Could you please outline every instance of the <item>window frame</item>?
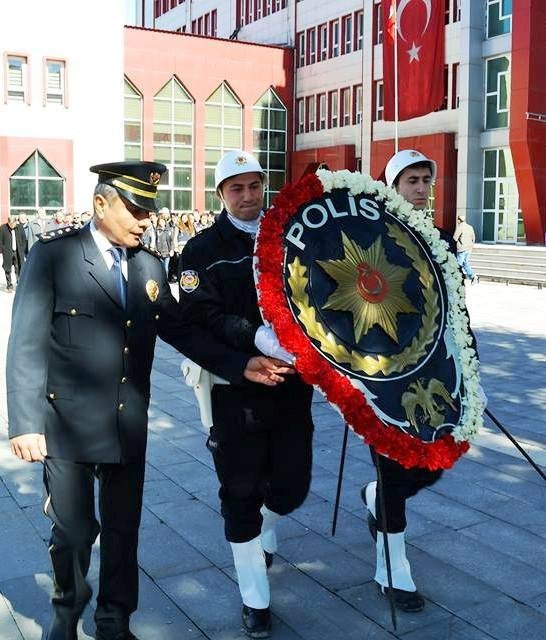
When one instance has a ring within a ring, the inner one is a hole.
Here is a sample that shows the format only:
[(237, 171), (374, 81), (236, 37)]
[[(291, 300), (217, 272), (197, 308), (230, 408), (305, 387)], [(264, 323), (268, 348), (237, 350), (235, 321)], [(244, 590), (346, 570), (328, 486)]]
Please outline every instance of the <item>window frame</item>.
[[(31, 95), (30, 97), (29, 66), (29, 57), (26, 53), (5, 52), (4, 57), (5, 87), (5, 103), (30, 105)], [(21, 85), (14, 85), (10, 84), (10, 69), (9, 71), (10, 60), (18, 60), (22, 61), (21, 68)], [(10, 94), (21, 93), (21, 99), (14, 99)]]

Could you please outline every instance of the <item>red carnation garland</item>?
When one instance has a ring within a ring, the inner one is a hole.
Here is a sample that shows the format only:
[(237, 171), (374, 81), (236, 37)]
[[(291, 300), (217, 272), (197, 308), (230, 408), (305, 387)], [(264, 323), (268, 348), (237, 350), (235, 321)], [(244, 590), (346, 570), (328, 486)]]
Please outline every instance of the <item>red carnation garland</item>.
[(451, 435), (447, 435), (432, 443), (426, 443), (380, 421), (368, 404), (363, 394), (353, 386), (348, 378), (336, 370), (316, 350), (291, 313), (284, 293), (283, 272), (284, 251), (283, 242), (284, 229), (301, 205), (324, 194), (322, 183), (315, 174), (310, 174), (295, 185), (287, 184), (276, 197), (272, 207), (262, 220), (256, 246), (256, 256), (258, 260), (258, 292), (260, 304), (265, 320), (272, 325), (281, 345), (296, 357), (295, 367), (306, 383), (319, 387), (329, 402), (337, 406), (349, 426), (379, 453), (397, 461), (406, 468), (420, 467), (433, 470), (450, 468), (458, 458), (470, 449), (468, 441), (456, 442)]

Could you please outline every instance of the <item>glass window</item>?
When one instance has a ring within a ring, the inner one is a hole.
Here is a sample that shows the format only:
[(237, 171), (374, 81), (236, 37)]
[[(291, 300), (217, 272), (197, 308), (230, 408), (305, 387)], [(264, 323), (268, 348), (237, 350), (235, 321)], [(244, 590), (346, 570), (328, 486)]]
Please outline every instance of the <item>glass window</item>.
[[(262, 167), (268, 176), (268, 183), (265, 193), (265, 206), (269, 207), (275, 196), (286, 181), (286, 135), (287, 109), (271, 87), (253, 106), (253, 152), (260, 161)], [(303, 100), (299, 100), (298, 108), (300, 101), (303, 105)]]
[(353, 124), (360, 124), (362, 120), (363, 98), (362, 85), (358, 85), (353, 88)]
[(46, 103), (64, 105), (65, 101), (65, 62), (58, 60), (46, 60)]
[(305, 130), (305, 107), (304, 100), (305, 99), (301, 98), (297, 100), (297, 112), (298, 116), (297, 123), (297, 133), (303, 133)]
[(319, 94), (319, 129), (322, 130), (326, 128), (327, 116), (327, 101), (326, 94)]
[(343, 37), (343, 53), (347, 54), (352, 51), (352, 15), (342, 17)]
[(383, 111), (384, 107), (383, 98), (383, 81), (375, 81), (375, 107), (374, 120), (379, 121), (383, 120)]
[(373, 31), (373, 44), (380, 44), (383, 42), (382, 19), (382, 8), (381, 2), (374, 5)]
[(305, 48), (305, 32), (299, 32), (297, 40), (297, 67), (301, 67), (305, 66), (306, 53)]
[(310, 96), (306, 98), (307, 110), (307, 124), (306, 131), (315, 131), (316, 114), (315, 109), (315, 96)]
[(319, 34), (319, 60), (322, 61), (327, 59), (328, 55), (328, 28), (327, 23), (319, 26), (318, 30)]
[(49, 215), (53, 215), (56, 211), (65, 207), (65, 199), (64, 192), (65, 180), (44, 157), (39, 151), (35, 151), (10, 177), (10, 215), (16, 215), (20, 213), (34, 215), (39, 207), (44, 207)]
[(521, 211), (519, 207), (519, 197), (511, 153), (509, 148), (500, 148), (484, 150), (483, 165), (482, 233), (483, 240), (487, 242), (497, 242), (514, 243), (524, 241), (525, 237)]
[(27, 78), (27, 58), (19, 56), (7, 56), (7, 71), (6, 75), (7, 79), (7, 99), (11, 102), (26, 102)]
[(338, 95), (338, 91), (333, 91), (329, 93), (330, 123), (330, 127), (334, 128), (338, 126), (339, 122), (338, 118), (339, 116)]
[(355, 17), (355, 50), (362, 50), (363, 46), (363, 10), (356, 12)]
[(351, 109), (350, 88), (342, 88), (341, 91), (341, 126), (346, 126), (351, 124)]
[(330, 22), (330, 30), (331, 56), (335, 57), (339, 56), (339, 18)]
[(307, 60), (308, 64), (314, 64), (316, 61), (316, 28), (312, 28), (307, 30), (307, 47), (308, 45)]
[[(222, 83), (209, 97), (205, 103), (205, 209), (217, 212), (221, 210), (221, 201), (215, 196), (214, 177), (214, 168), (218, 160), (229, 150), (242, 148), (243, 144), (242, 135), (242, 105), (226, 83)], [(212, 184), (209, 178), (212, 171)]]
[[(181, 212), (192, 208), (193, 180), (193, 133), (194, 125), (193, 110), (194, 106), (193, 99), (177, 79), (173, 78), (154, 96), (153, 105), (153, 139), (154, 159), (167, 165), (168, 171), (163, 175), (158, 188), (159, 207), (166, 207), (171, 211)], [(181, 203), (191, 203), (186, 207), (180, 207)]]
[(487, 37), (490, 38), (500, 35), (510, 33), (511, 31), (512, 0), (487, 0)]
[(142, 96), (130, 82), (125, 77), (124, 84), (124, 129), (125, 133), (124, 142), (124, 154), (126, 160), (142, 160)]
[(510, 73), (510, 61), (506, 55), (486, 60), (486, 94), (485, 117), (485, 128), (490, 129), (508, 127), (509, 105)]

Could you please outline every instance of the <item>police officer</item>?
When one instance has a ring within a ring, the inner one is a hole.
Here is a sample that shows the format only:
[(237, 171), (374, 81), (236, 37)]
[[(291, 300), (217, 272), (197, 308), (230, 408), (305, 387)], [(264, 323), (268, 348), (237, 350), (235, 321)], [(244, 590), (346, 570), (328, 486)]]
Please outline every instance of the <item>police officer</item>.
[[(271, 625), (269, 585), (266, 573), (277, 547), (275, 525), (280, 516), (289, 513), (302, 504), (308, 492), (310, 482), (312, 433), (311, 405), (312, 391), (292, 370), (283, 383), (271, 388), (250, 383), (224, 385), (215, 383), (212, 389), (212, 426), (207, 445), (212, 454), (220, 485), (221, 511), (225, 521), (225, 535), (231, 546), (243, 604), (242, 617), (244, 631), (252, 638), (268, 637)], [(249, 153), (236, 149), (224, 155), (215, 169), (215, 185), (224, 207), (215, 224), (188, 241), (180, 259), (180, 307), (196, 326), (205, 325), (224, 342), (244, 351), (275, 357), (285, 362), (291, 362), (293, 357), (281, 348), (273, 331), (264, 325), (260, 315), (253, 275), (253, 258), (254, 242), (262, 211), (266, 177), (258, 161)], [(210, 369), (206, 356), (196, 360), (205, 369)]]
[(93, 201), (95, 217), (83, 228), (59, 228), (43, 234), (27, 259), (15, 298), (7, 358), (7, 389), (9, 432), (12, 452), (24, 461), (44, 461), (45, 511), (53, 523), (49, 550), (54, 573), (53, 615), (47, 636), (49, 640), (76, 640), (77, 622), (92, 593), (86, 581), (92, 545), (100, 529), (94, 511), (93, 480), (98, 477), (101, 542), (101, 566), (96, 610), (97, 640), (128, 640), (134, 637), (129, 629), (129, 616), (137, 607), (138, 586), (137, 543), (141, 510), (151, 370), (156, 334), (195, 359), (194, 337), (216, 374), (235, 380), (249, 379), (275, 384), (277, 367), (265, 358), (227, 348), (196, 328), (191, 336), (182, 322), (160, 260), (139, 245), (141, 236), (149, 224), (148, 212), (156, 209), (157, 184), (166, 166), (149, 162), (99, 164), (90, 169), (99, 175)]
[[(397, 607), (406, 612), (417, 612), (423, 610), (425, 602), (423, 596), (418, 592), (413, 580), (405, 548), (406, 510), (406, 500), (423, 488), (433, 484), (441, 477), (442, 471), (430, 471), (418, 468), (406, 469), (395, 461), (378, 454), (371, 448), (372, 459), (376, 467), (380, 466), (386, 510), (386, 524), (394, 592), (394, 600)], [(388, 162), (385, 171), (386, 184), (392, 187), (409, 202), (413, 205), (417, 215), (423, 215), (428, 203), (431, 187), (436, 177), (437, 171), (437, 163), (416, 150), (403, 150), (395, 154)], [(375, 579), (384, 595), (388, 584), (383, 535), (376, 532), (381, 528), (376, 518), (379, 508), (377, 482), (373, 481), (362, 488), (361, 495), (367, 509), (370, 532), (376, 542), (376, 568)], [(452, 241), (447, 233), (441, 231), (442, 238), (453, 245)]]

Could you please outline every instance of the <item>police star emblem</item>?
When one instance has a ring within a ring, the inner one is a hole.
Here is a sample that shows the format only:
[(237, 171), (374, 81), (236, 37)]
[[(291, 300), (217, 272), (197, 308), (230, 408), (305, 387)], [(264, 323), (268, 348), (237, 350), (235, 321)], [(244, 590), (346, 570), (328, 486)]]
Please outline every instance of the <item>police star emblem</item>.
[(146, 292), (151, 302), (155, 302), (157, 300), (159, 293), (159, 287), (158, 283), (154, 280), (151, 279), (146, 282)]
[(243, 155), (239, 156), (235, 159), (235, 164), (237, 164), (238, 166), (242, 166), (246, 164), (247, 164), (247, 160)]
[(149, 180), (150, 178), (150, 184), (154, 185), (155, 186), (159, 183), (161, 176), (161, 174), (157, 172), (151, 172), (150, 175)]

